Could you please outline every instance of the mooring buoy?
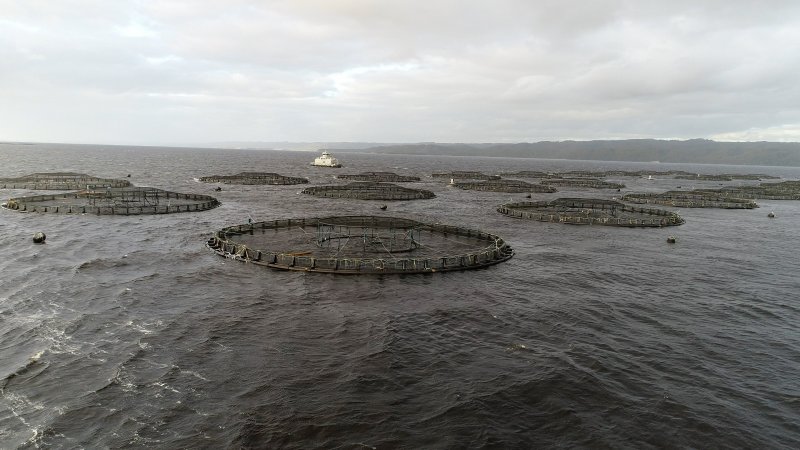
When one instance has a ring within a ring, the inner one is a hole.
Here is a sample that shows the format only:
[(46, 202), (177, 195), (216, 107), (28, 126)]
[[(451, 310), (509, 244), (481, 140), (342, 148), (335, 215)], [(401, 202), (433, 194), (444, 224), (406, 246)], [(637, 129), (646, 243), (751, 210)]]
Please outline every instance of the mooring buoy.
[(36, 232), (33, 237), (33, 242), (38, 244), (43, 243), (45, 242), (46, 238), (46, 237), (45, 233), (41, 232)]
[(667, 238), (667, 242), (672, 244), (676, 243), (676, 238), (674, 236), (670, 236)]

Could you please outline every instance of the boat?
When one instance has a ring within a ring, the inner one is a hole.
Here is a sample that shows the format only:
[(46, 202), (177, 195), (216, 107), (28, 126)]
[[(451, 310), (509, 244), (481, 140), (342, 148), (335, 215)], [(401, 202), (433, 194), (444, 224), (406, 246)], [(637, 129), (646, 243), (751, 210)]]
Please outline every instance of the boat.
[(311, 164), (315, 166), (328, 167), (338, 168), (342, 167), (338, 160), (332, 156), (327, 151), (323, 151), (322, 155), (316, 158)]

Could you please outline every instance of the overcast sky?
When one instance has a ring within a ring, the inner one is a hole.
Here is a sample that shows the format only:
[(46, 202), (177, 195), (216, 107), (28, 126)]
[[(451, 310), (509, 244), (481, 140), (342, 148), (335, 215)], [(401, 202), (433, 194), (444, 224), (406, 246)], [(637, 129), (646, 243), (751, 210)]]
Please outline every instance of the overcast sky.
[(235, 141), (512, 142), (572, 139), (653, 138), (800, 141), (800, 1), (656, 0), (402, 0), (148, 1), (0, 0), (0, 140), (55, 142), (140, 144), (175, 144)]

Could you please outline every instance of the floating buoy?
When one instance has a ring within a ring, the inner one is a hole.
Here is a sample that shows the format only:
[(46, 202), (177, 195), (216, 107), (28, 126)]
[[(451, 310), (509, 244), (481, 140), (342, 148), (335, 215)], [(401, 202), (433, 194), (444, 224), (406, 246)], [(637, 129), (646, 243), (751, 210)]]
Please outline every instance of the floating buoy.
[(38, 244), (43, 243), (45, 242), (46, 238), (46, 237), (45, 233), (41, 232), (36, 232), (33, 237), (33, 242)]
[(667, 238), (667, 242), (672, 244), (676, 243), (676, 238), (674, 236), (670, 236)]
[(774, 212), (769, 212), (767, 216), (770, 218), (775, 218), (775, 216)]

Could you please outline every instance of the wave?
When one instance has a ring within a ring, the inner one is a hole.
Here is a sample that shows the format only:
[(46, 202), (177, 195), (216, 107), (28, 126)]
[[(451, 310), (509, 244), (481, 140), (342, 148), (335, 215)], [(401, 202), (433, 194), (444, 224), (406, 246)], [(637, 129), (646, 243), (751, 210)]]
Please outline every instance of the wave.
[(124, 255), (120, 260), (100, 258), (90, 260), (82, 263), (76, 268), (76, 272), (92, 270), (96, 270), (100, 271), (117, 268), (128, 266), (131, 264), (124, 259), (128, 255)]
[(33, 355), (21, 366), (13, 372), (9, 374), (0, 381), (0, 393), (4, 393), (5, 390), (9, 385), (13, 381), (21, 379), (30, 380), (40, 375), (48, 368), (49, 364), (41, 362), (41, 358), (44, 354), (46, 350), (41, 350)]

